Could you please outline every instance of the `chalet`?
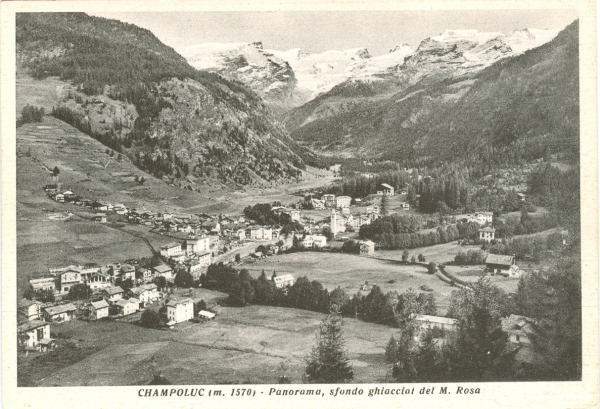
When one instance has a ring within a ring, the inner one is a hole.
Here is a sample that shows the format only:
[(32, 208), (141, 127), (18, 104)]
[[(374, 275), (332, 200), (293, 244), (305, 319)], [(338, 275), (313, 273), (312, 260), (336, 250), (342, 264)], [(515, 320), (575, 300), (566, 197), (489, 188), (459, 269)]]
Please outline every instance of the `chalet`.
[(108, 302), (113, 303), (118, 301), (122, 299), (124, 292), (124, 290), (119, 286), (112, 286), (103, 289), (102, 292)]
[(34, 292), (37, 291), (47, 290), (56, 291), (56, 277), (41, 277), (39, 278), (34, 278), (29, 280), (29, 283)]
[(94, 272), (87, 274), (82, 274), (82, 279), (84, 283), (90, 287), (90, 289), (95, 290), (105, 288), (111, 285), (111, 281), (109, 276), (98, 271), (99, 272)]
[(65, 321), (70, 321), (75, 319), (75, 313), (77, 309), (72, 303), (65, 304), (54, 306), (44, 308), (43, 315), (46, 321), (60, 322)]
[(103, 318), (107, 318), (109, 315), (109, 304), (103, 298), (102, 300), (93, 302), (90, 303), (90, 320), (98, 320)]
[(152, 268), (155, 271), (156, 275), (164, 277), (168, 282), (173, 282), (174, 280), (174, 274), (172, 268), (165, 264), (161, 264)]
[(38, 320), (32, 320), (19, 324), (17, 328), (18, 332), (18, 341), (21, 347), (26, 350), (31, 350), (44, 351), (54, 349), (55, 345), (54, 339), (50, 338), (50, 323)]
[(135, 313), (139, 310), (139, 301), (135, 298), (128, 299), (120, 299), (114, 304), (116, 309), (120, 315), (125, 316)]
[(493, 219), (493, 212), (477, 212), (475, 215), (475, 220), (478, 224), (483, 225), (487, 224), (488, 223), (492, 223)]
[(350, 206), (352, 200), (350, 196), (337, 196), (335, 200), (336, 204), (335, 205), (336, 208), (342, 208), (342, 209)]
[(294, 279), (292, 275), (290, 274), (284, 274), (280, 276), (276, 276), (272, 277), (272, 280), (277, 288), (284, 288), (288, 286), (292, 286), (294, 283)]
[(39, 320), (41, 317), (41, 303), (34, 300), (20, 299), (17, 304), (18, 316), (19, 319), (28, 320), (26, 321)]
[(415, 339), (419, 339), (426, 331), (433, 331), (433, 336), (438, 344), (446, 344), (448, 340), (449, 336), (453, 336), (458, 330), (458, 319), (436, 316), (416, 314), (414, 315), (414, 319), (416, 326), (416, 330), (414, 334)]
[(92, 209), (99, 212), (103, 212), (108, 211), (108, 206), (106, 203), (98, 201), (96, 201), (92, 203)]
[(114, 207), (115, 214), (116, 213), (120, 215), (124, 215), (128, 213), (128, 209), (122, 204), (115, 204)]
[(511, 350), (516, 350), (515, 361), (522, 362), (532, 363), (535, 359), (535, 353), (532, 344), (532, 335), (535, 331), (536, 321), (530, 318), (524, 316), (511, 314), (509, 317), (505, 317), (501, 319), (501, 326), (503, 331), (507, 334), (508, 338), (507, 347)]
[(83, 280), (81, 276), (81, 272), (76, 267), (72, 267), (58, 273), (59, 277), (60, 287), (60, 292), (65, 293), (69, 292), (72, 287), (83, 282)]
[(160, 255), (166, 258), (174, 257), (182, 255), (183, 251), (180, 243), (174, 242), (172, 242), (165, 245), (161, 246)]
[(322, 197), (323, 202), (324, 200), (325, 207), (330, 208), (335, 208), (336, 206), (336, 196), (333, 194), (324, 194)]
[(325, 203), (323, 200), (315, 199), (311, 199), (311, 204), (314, 209), (319, 210), (325, 209)]
[(92, 220), (96, 223), (106, 223), (107, 221), (107, 219), (106, 214), (100, 213), (99, 213), (92, 216)]
[(168, 301), (166, 305), (167, 309), (167, 315), (168, 321), (172, 324), (183, 322), (194, 318), (194, 304), (191, 298), (185, 298), (183, 299), (172, 299)]
[(488, 243), (494, 240), (495, 240), (495, 228), (489, 226), (478, 230), (479, 234), (479, 240), (482, 241), (488, 242)]
[(133, 296), (145, 305), (146, 304), (153, 302), (159, 299), (161, 294), (157, 291), (157, 287), (154, 283), (151, 283), (131, 288), (130, 291)]
[(64, 203), (65, 199), (64, 198), (64, 194), (60, 193), (58, 193), (54, 196), (54, 200), (61, 203)]
[(133, 283), (135, 280), (135, 267), (129, 264), (123, 264), (120, 269), (121, 273), (121, 280), (124, 281), (128, 279), (132, 280)]
[(198, 313), (198, 317), (204, 320), (211, 320), (215, 318), (216, 314), (212, 312), (204, 310), (202, 310)]
[(394, 191), (394, 187), (388, 184), (384, 183), (381, 184), (382, 190), (382, 194), (386, 196), (394, 196), (395, 192)]
[(365, 241), (361, 241), (359, 245), (360, 245), (360, 254), (363, 255), (373, 255), (375, 250), (375, 243), (372, 241), (369, 240)]
[(493, 274), (497, 273), (510, 276), (512, 277), (519, 276), (519, 269), (515, 262), (515, 255), (506, 255), (488, 254), (485, 261), (487, 271)]

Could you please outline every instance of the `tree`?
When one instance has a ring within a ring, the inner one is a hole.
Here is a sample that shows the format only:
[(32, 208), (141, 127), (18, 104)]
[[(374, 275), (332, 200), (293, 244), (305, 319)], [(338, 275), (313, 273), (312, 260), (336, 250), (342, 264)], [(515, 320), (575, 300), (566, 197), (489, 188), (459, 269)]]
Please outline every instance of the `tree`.
[(428, 272), (430, 274), (435, 274), (437, 268), (436, 263), (432, 262), (429, 262), (427, 266)]
[(240, 253), (236, 253), (238, 254), (235, 254), (235, 261), (236, 263), (240, 263), (241, 261), (241, 257)]
[(412, 255), (411, 260), (410, 260), (412, 264), (416, 263), (416, 259), (415, 255)]
[(92, 293), (92, 291), (88, 285), (83, 283), (79, 283), (81, 284), (76, 284), (70, 288), (67, 297), (70, 300), (81, 300), (86, 299), (90, 297)]
[(408, 250), (405, 249), (402, 253), (402, 262), (405, 263), (407, 262), (409, 257), (409, 253)]
[(354, 373), (344, 348), (344, 343), (342, 331), (342, 319), (338, 312), (334, 310), (322, 321), (316, 340), (316, 344), (307, 360), (307, 366), (305, 372), (310, 383), (343, 383), (353, 379)]
[(335, 237), (334, 236), (329, 226), (324, 226), (322, 230), (322, 234), (328, 239), (326, 240), (331, 240)]
[(185, 288), (189, 288), (193, 286), (193, 276), (187, 271), (183, 269), (179, 271), (175, 277), (174, 282), (177, 287)]
[(396, 363), (398, 360), (398, 343), (394, 337), (393, 335), (392, 335), (389, 340), (385, 350), (385, 360), (390, 363)]
[(160, 327), (161, 321), (159, 314), (155, 311), (148, 309), (146, 309), (142, 314), (140, 320), (140, 324), (145, 327), (148, 328), (156, 328)]
[(418, 257), (418, 261), (421, 262), (425, 262), (426, 260), (424, 255), (423, 254), (419, 254)]
[(166, 286), (166, 278), (163, 276), (156, 276), (153, 281), (156, 285), (158, 289), (159, 290), (163, 290)]
[(52, 172), (54, 177), (57, 177), (60, 173), (60, 168), (59, 170), (58, 166), (56, 166), (54, 167)]

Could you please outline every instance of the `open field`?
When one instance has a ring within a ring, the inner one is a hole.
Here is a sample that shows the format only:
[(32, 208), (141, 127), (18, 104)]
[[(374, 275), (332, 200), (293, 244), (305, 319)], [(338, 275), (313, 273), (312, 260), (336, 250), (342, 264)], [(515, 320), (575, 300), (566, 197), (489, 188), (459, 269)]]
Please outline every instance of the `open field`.
[(457, 288), (448, 285), (432, 275), (429, 275), (424, 267), (412, 265), (404, 265), (391, 261), (340, 253), (300, 252), (275, 256), (260, 261), (243, 263), (240, 267), (249, 269), (252, 275), (258, 276), (263, 268), (268, 276), (274, 271), (278, 273), (290, 273), (296, 278), (306, 276), (311, 280), (316, 280), (322, 283), (327, 289), (331, 290), (340, 285), (350, 296), (359, 291), (361, 285), (366, 281), (371, 285), (378, 285), (384, 292), (393, 291), (403, 292), (411, 288), (418, 292), (421, 285), (426, 285), (432, 289), (440, 313), (444, 313), (448, 306), (451, 292)]
[[(424, 255), (427, 262), (432, 261), (438, 263), (446, 263), (454, 260), (454, 257), (460, 252), (466, 252), (469, 250), (475, 250), (480, 249), (480, 246), (470, 245), (459, 245), (457, 241), (425, 247), (410, 249), (408, 251), (410, 255), (409, 260), (412, 255), (416, 257), (420, 254)], [(401, 249), (397, 250), (379, 250), (376, 252), (376, 256), (398, 260), (402, 260), (402, 254), (404, 250)]]
[[(129, 323), (111, 322), (72, 322), (55, 325), (55, 332), (61, 340), (67, 340), (92, 353), (49, 374), (42, 371), (44, 377), (34, 382), (42, 386), (107, 385), (146, 384), (158, 370), (173, 384), (258, 383), (276, 383), (279, 376), (285, 373), (293, 382), (301, 382), (305, 365), (304, 360), (312, 348), (319, 325), (324, 315), (319, 313), (278, 307), (252, 306), (244, 308), (221, 307), (215, 320), (204, 324), (182, 323), (173, 330), (150, 330)], [(386, 381), (389, 369), (383, 358), (385, 346), (395, 329), (380, 325), (367, 323), (352, 319), (344, 319), (344, 334), (349, 355), (354, 367), (356, 382)], [(35, 370), (35, 360), (40, 358), (24, 358), (31, 371)]]

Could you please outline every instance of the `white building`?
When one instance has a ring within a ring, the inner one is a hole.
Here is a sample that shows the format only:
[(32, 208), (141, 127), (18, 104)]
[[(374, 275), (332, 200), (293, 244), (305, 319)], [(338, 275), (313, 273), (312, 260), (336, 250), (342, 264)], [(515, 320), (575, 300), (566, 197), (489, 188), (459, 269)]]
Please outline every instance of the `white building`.
[(382, 194), (388, 196), (394, 196), (395, 192), (394, 191), (394, 187), (386, 183), (382, 183), (381, 185), (382, 189)]
[(475, 219), (478, 224), (483, 225), (487, 223), (492, 223), (493, 219), (493, 212), (479, 212), (475, 214)]
[(337, 197), (336, 198), (336, 208), (346, 208), (350, 206), (351, 204), (351, 200), (352, 200), (350, 196), (339, 196)]
[(336, 210), (332, 209), (330, 219), (330, 229), (332, 233), (334, 235), (341, 232), (345, 232), (346, 230), (344, 217), (336, 212)]
[(333, 194), (325, 194), (321, 197), (324, 202), (325, 207), (330, 208), (335, 208), (336, 206), (336, 196)]
[(109, 316), (109, 305), (104, 299), (96, 302), (91, 302), (90, 307), (90, 319), (94, 320), (98, 320)]
[(489, 226), (478, 230), (479, 232), (479, 240), (481, 241), (485, 241), (489, 243), (495, 239), (495, 228)]
[(363, 255), (373, 255), (375, 250), (375, 243), (372, 241), (368, 240), (366, 241), (361, 241), (360, 244), (360, 254)]
[(126, 316), (134, 313), (139, 310), (139, 300), (135, 298), (128, 299), (122, 299), (118, 300), (115, 304), (121, 315)]
[(294, 279), (292, 275), (290, 274), (282, 274), (284, 275), (272, 277), (272, 279), (277, 289), (278, 288), (284, 288), (288, 286), (292, 286), (294, 283)]
[(192, 300), (188, 298), (180, 299), (179, 300), (173, 299), (167, 302), (167, 317), (168, 321), (174, 323), (178, 323), (186, 321), (194, 318), (194, 304)]
[(54, 340), (50, 336), (50, 324), (39, 320), (31, 320), (18, 325), (18, 332), (19, 336), (18, 341), (21, 346), (26, 349), (32, 349), (42, 351), (54, 348)]
[(204, 235), (200, 237), (191, 237), (186, 240), (186, 251), (188, 255), (193, 254), (197, 254), (204, 253), (210, 251), (210, 240), (208, 236)]
[(160, 255), (167, 258), (181, 256), (183, 253), (183, 251), (180, 243), (174, 242), (161, 246)]
[(140, 301), (138, 302), (142, 302), (145, 304), (143, 305), (153, 302), (157, 300), (160, 296), (157, 290), (157, 286), (153, 283), (149, 283), (141, 286), (131, 288), (130, 290), (134, 297)]

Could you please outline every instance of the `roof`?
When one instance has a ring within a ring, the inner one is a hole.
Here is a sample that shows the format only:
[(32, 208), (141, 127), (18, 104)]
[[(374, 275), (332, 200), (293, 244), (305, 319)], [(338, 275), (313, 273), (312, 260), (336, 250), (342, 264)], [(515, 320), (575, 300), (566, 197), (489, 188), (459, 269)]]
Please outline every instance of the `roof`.
[(121, 299), (114, 303), (118, 306), (123, 307), (129, 304), (130, 302), (129, 300), (125, 299)]
[(386, 183), (382, 183), (381, 186), (385, 188), (392, 189), (394, 188), (390, 185)]
[(487, 226), (489, 227), (486, 227), (478, 230), (481, 232), (489, 232), (493, 233), (497, 230), (495, 228), (491, 227)]
[(180, 247), (181, 245), (180, 243), (176, 242), (170, 242), (172, 243), (168, 243), (162, 246), (161, 245), (161, 249), (167, 249), (176, 247)]
[(168, 301), (166, 305), (168, 306), (175, 307), (180, 304), (191, 303), (193, 303), (193, 300), (189, 298), (183, 298), (181, 299), (172, 299)]
[(113, 286), (105, 288), (104, 289), (103, 291), (110, 295), (115, 295), (121, 293), (125, 292), (124, 291), (120, 286)]
[(105, 300), (99, 300), (101, 301), (91, 302), (92, 307), (95, 309), (108, 308), (109, 305), (108, 304)]
[(209, 319), (214, 318), (216, 314), (209, 311), (202, 310), (197, 314), (202, 317), (209, 318)]
[(124, 271), (135, 271), (135, 267), (129, 264), (124, 264), (121, 266), (121, 270)]
[(144, 286), (137, 286), (139, 287), (134, 287), (130, 289), (131, 292), (136, 295), (139, 295), (147, 291), (151, 291), (153, 290)]
[(533, 332), (533, 325), (536, 323), (534, 319), (524, 316), (512, 314), (508, 317), (505, 317), (501, 319), (502, 330), (506, 332), (516, 332), (529, 333)]
[(159, 273), (165, 273), (173, 270), (166, 264), (161, 264), (152, 268)]
[(485, 261), (486, 264), (493, 264), (504, 265), (509, 266), (513, 264), (514, 260), (514, 256), (506, 255), (488, 254), (488, 255)]
[(434, 323), (452, 325), (456, 325), (458, 322), (458, 320), (451, 318), (437, 316), (416, 314), (415, 319), (417, 321), (421, 321)]
[(23, 323), (18, 325), (18, 331), (20, 332), (24, 332), (32, 330), (49, 324), (50, 323), (39, 320), (30, 320), (32, 321), (27, 321)]
[(76, 308), (73, 304), (69, 303), (65, 304), (64, 304), (45, 308), (46, 313), (50, 315), (55, 315), (76, 310)]
[(282, 274), (284, 275), (276, 276), (273, 279), (273, 281), (277, 283), (289, 281), (293, 281), (294, 279), (294, 277), (290, 274)]

